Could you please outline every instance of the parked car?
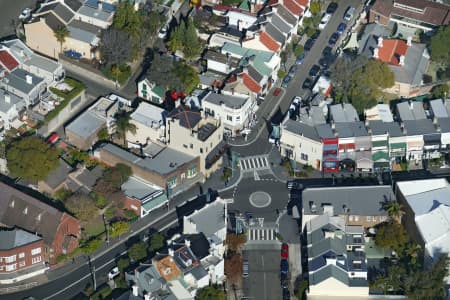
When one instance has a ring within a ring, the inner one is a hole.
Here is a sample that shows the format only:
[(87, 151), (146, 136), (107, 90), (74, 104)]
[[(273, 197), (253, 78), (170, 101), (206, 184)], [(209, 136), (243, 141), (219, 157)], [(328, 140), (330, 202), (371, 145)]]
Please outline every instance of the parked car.
[(281, 88), (276, 88), (273, 93), (274, 96), (278, 96), (281, 92)]
[(296, 59), (295, 64), (298, 65), (302, 64), (303, 60), (304, 60), (305, 56), (306, 55), (303, 54), (299, 55)]
[(328, 68), (334, 61), (335, 60), (335, 56), (331, 55), (329, 56), (322, 57), (319, 61), (319, 64), (324, 70)]
[(291, 77), (289, 74), (287, 75), (283, 78), (281, 86), (284, 88), (286, 88), (289, 84), (292, 79), (292, 75)]
[(340, 35), (342, 35), (347, 27), (346, 23), (340, 23), (337, 28), (337, 33)]
[(293, 65), (289, 70), (288, 75), (292, 77), (294, 77), (296, 73), (297, 69), (297, 65)]
[(307, 40), (304, 46), (304, 50), (306, 51), (310, 51), (311, 50), (313, 46), (315, 41), (314, 40), (310, 38), (310, 39)]
[(302, 85), (302, 88), (305, 89), (311, 89), (313, 82), (311, 79), (312, 78), (306, 78)]
[(24, 8), (19, 16), (20, 21), (21, 20), (25, 20), (28, 19), (31, 15), (32, 10), (29, 8), (25, 8), (25, 10)]
[(309, 74), (311, 77), (315, 77), (319, 75), (320, 69), (321, 68), (317, 65), (313, 65), (309, 72)]
[(334, 46), (339, 38), (339, 34), (336, 32), (332, 34), (329, 40), (329, 44), (330, 46)]
[(287, 260), (286, 259), (282, 259), (280, 263), (280, 270), (281, 274), (287, 275), (289, 270), (289, 264)]
[(292, 101), (292, 103), (300, 105), (298, 104), (301, 104), (302, 100), (302, 97), (298, 96), (295, 96)]
[(244, 277), (248, 277), (249, 275), (249, 265), (248, 260), (243, 260), (242, 276)]
[(281, 257), (282, 259), (286, 259), (286, 261), (289, 257), (289, 248), (287, 243), (283, 243), (281, 249)]
[(352, 19), (355, 11), (355, 8), (350, 6), (351, 7), (348, 7), (344, 15), (344, 20), (349, 21)]
[(325, 56), (323, 57), (328, 56), (332, 54), (332, 47), (326, 46), (322, 52), (322, 55)]
[(116, 277), (116, 276), (120, 274), (119, 269), (118, 267), (114, 267), (108, 274), (108, 279), (111, 280)]
[(285, 300), (289, 300), (291, 299), (289, 290), (287, 286), (282, 286), (282, 299)]
[(316, 30), (312, 36), (311, 35), (311, 39), (315, 40), (313, 41), (317, 40), (317, 39), (320, 35), (321, 31), (320, 30)]
[(338, 4), (335, 2), (331, 2), (328, 6), (326, 10), (326, 13), (331, 14), (333, 14), (337, 9), (338, 8)]
[(158, 33), (158, 37), (162, 39), (165, 39), (167, 37), (168, 31), (168, 25), (166, 25), (162, 27)]
[(325, 13), (321, 20), (321, 21), (318, 27), (319, 29), (323, 30), (326, 26), (330, 20), (331, 18), (331, 14)]

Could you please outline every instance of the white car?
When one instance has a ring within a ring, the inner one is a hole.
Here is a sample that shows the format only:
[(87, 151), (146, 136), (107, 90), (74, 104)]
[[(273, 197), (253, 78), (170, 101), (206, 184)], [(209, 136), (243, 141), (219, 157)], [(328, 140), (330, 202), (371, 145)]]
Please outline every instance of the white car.
[(344, 20), (349, 21), (352, 19), (355, 11), (355, 8), (353, 7), (349, 7), (346, 11), (346, 13), (344, 15)]
[(19, 15), (19, 19), (24, 20), (30, 17), (31, 15), (31, 11), (33, 11), (29, 8), (24, 8), (26, 9), (22, 10), (21, 14)]
[(331, 14), (326, 13), (322, 18), (320, 23), (318, 27), (321, 30), (323, 30), (326, 26), (330, 20), (331, 18)]
[(111, 280), (116, 277), (116, 276), (120, 274), (118, 267), (114, 267), (108, 274), (108, 279)]
[(168, 25), (166, 25), (162, 27), (158, 33), (158, 37), (162, 39), (165, 39), (167, 37), (168, 31)]

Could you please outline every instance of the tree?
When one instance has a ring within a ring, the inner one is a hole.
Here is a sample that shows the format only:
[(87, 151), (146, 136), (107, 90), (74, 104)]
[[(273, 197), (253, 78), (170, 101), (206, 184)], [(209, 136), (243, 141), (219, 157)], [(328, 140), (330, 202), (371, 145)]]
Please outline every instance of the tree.
[(98, 215), (98, 210), (93, 199), (90, 196), (83, 193), (76, 193), (69, 197), (64, 203), (66, 209), (76, 216), (80, 221), (86, 222), (91, 220)]
[(176, 52), (178, 50), (183, 50), (184, 48), (184, 37), (186, 33), (186, 28), (185, 23), (181, 20), (180, 24), (171, 31), (169, 40), (167, 44), (169, 48), (172, 52)]
[(117, 189), (115, 190), (119, 190), (123, 183), (125, 183), (129, 178), (132, 174), (132, 170), (129, 166), (122, 163), (117, 163), (114, 167), (106, 168), (103, 174), (103, 179), (113, 184), (113, 186)]
[(150, 11), (144, 18), (144, 23), (143, 28), (146, 28), (150, 37), (154, 37), (158, 31), (161, 25), (165, 22), (166, 18), (166, 17), (159, 13), (155, 11)]
[(224, 264), (225, 273), (227, 276), (228, 280), (232, 283), (237, 281), (242, 275), (242, 259), (241, 255), (237, 254), (234, 254), (229, 257), (225, 259), (225, 266)]
[(380, 289), (384, 295), (389, 294), (396, 293), (404, 291), (404, 282), (406, 274), (406, 270), (400, 266), (393, 265), (388, 268), (386, 275), (381, 275), (377, 276), (375, 280), (371, 284), (372, 288)]
[(296, 57), (297, 57), (304, 53), (304, 48), (301, 44), (297, 44), (294, 49), (294, 53)]
[(441, 98), (446, 98), (449, 93), (449, 88), (448, 84), (444, 83), (444, 84), (434, 86), (431, 90), (431, 93), (434, 99)]
[[(121, 1), (116, 7), (112, 25), (113, 29), (126, 33), (130, 38), (132, 43), (132, 47), (136, 47), (142, 32), (143, 23), (143, 17), (137, 10), (136, 12), (132, 3), (128, 1)], [(130, 48), (130, 43), (126, 45)]]
[(396, 222), (392, 222), (388, 223), (382, 223), (377, 229), (375, 240), (376, 245), (385, 248), (389, 248), (394, 250), (398, 253), (401, 253), (403, 248), (408, 242), (409, 238), (405, 230), (402, 225)]
[(61, 201), (64, 201), (72, 195), (73, 195), (73, 192), (70, 190), (63, 188), (59, 188), (55, 193), (55, 199), (57, 199)]
[(201, 289), (197, 292), (197, 299), (200, 300), (225, 300), (226, 298), (225, 292), (223, 290), (219, 289), (216, 288), (212, 286), (208, 286)]
[(199, 85), (200, 81), (197, 71), (190, 66), (182, 62), (179, 62), (175, 64), (174, 72), (177, 78), (181, 81), (182, 85), (182, 90), (184, 90), (186, 94), (189, 94)]
[(131, 120), (130, 114), (124, 111), (121, 111), (116, 117), (116, 122), (117, 132), (119, 136), (123, 139), (124, 146), (126, 146), (126, 136), (127, 132), (131, 132), (132, 134), (136, 134), (137, 129), (136, 125), (130, 122)]
[(422, 249), (420, 245), (413, 243), (408, 243), (410, 244), (406, 245), (404, 252), (409, 259), (410, 264), (413, 266), (415, 266), (418, 262), (418, 258), (419, 258), (421, 253), (421, 249)]
[(240, 248), (244, 245), (247, 240), (247, 239), (245, 234), (238, 234), (240, 235), (234, 234), (227, 234), (226, 239), (226, 244), (228, 247), (228, 249), (234, 252), (239, 252)]
[(128, 250), (128, 253), (129, 257), (135, 261), (139, 261), (147, 256), (147, 252), (145, 243), (141, 242), (133, 244)]
[(168, 90), (168, 89), (180, 91), (183, 90), (184, 86), (180, 79), (177, 77), (175, 67), (173, 60), (170, 56), (160, 55), (155, 55), (152, 62), (147, 74), (147, 77), (149, 81)]
[(110, 139), (110, 136), (107, 128), (105, 128), (107, 127), (103, 128), (97, 133), (97, 137), (99, 141), (106, 141)]
[(70, 35), (70, 31), (64, 26), (59, 26), (54, 32), (54, 36), (59, 44), (60, 44), (60, 52), (62, 52), (63, 46), (64, 42), (65, 44), (66, 38)]
[(149, 250), (150, 248), (150, 251), (157, 251), (164, 247), (165, 239), (164, 235), (163, 235), (160, 233), (155, 233), (151, 238)]
[(448, 47), (448, 42), (450, 39), (450, 27), (448, 24), (447, 26), (443, 26), (438, 29), (436, 33), (432, 37), (429, 46), (431, 54), (431, 59), (439, 63), (443, 64), (448, 65), (450, 61), (450, 53)]
[(124, 270), (128, 268), (130, 264), (130, 262), (128, 258), (120, 258), (117, 262), (117, 267), (118, 267), (120, 272), (124, 272)]
[(130, 47), (130, 38), (128, 34), (124, 31), (120, 31), (111, 27), (104, 31), (101, 40), (102, 42), (100, 48), (102, 59), (106, 61), (109, 67), (115, 66), (116, 84), (116, 89), (118, 86), (118, 79), (120, 70), (120, 66), (129, 61), (132, 57), (132, 47)]
[(320, 2), (316, 1), (312, 1), (314, 2), (311, 2), (310, 7), (310, 12), (314, 15), (318, 15), (321, 11), (321, 7)]
[(398, 202), (394, 200), (393, 200), (386, 202), (383, 206), (383, 208), (388, 214), (390, 218), (398, 223), (401, 223), (401, 216), (406, 213), (403, 210), (403, 205)]
[(183, 36), (183, 49), (184, 57), (189, 61), (198, 57), (201, 53), (202, 49), (198, 35), (192, 18), (188, 18), (188, 20), (186, 26), (185, 33)]
[(122, 235), (123, 234), (129, 231), (130, 225), (130, 223), (125, 221), (118, 221), (111, 224), (110, 223), (109, 229), (109, 233), (111, 238)]
[(58, 152), (56, 148), (46, 143), (37, 136), (29, 136), (12, 142), (6, 146), (6, 152), (7, 166), (11, 174), (14, 176), (34, 181), (37, 181), (46, 179), (50, 172), (56, 169), (59, 165)]

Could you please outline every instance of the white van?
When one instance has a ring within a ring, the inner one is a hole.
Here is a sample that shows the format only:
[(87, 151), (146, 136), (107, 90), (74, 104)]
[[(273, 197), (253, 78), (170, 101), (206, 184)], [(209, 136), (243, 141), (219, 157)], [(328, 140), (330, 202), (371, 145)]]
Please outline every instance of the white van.
[(322, 18), (320, 23), (318, 27), (321, 30), (323, 30), (326, 26), (330, 20), (331, 18), (331, 14), (326, 13)]
[(346, 13), (344, 15), (344, 20), (349, 21), (352, 19), (355, 11), (355, 8), (353, 7), (349, 7), (346, 11)]

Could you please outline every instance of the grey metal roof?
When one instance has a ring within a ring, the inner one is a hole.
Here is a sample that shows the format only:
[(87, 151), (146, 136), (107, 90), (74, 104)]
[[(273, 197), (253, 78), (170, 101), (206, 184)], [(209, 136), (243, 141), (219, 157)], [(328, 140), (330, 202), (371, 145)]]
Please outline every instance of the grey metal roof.
[(364, 30), (362, 35), (358, 43), (359, 44), (358, 51), (369, 57), (373, 57), (373, 48), (377, 47), (378, 41), (378, 37), (386, 37), (390, 35), (392, 31), (389, 27), (376, 23), (371, 23), (364, 26)]
[(450, 131), (450, 117), (446, 117), (448, 118), (439, 118), (437, 121), (437, 123), (442, 133), (449, 133)]
[(394, 122), (384, 122), (380, 120), (370, 120), (368, 126), (371, 130), (372, 135), (380, 135), (389, 134), (389, 136), (394, 137), (402, 136), (404, 135), (398, 123)]
[(136, 276), (136, 283), (141, 290), (152, 294), (157, 291), (162, 289), (164, 284), (165, 284), (165, 280), (161, 277), (156, 267), (152, 265), (147, 267), (142, 265), (138, 267), (140, 272), (135, 272)]
[(112, 17), (114, 13), (100, 9), (90, 7), (90, 6), (83, 5), (78, 11), (78, 14), (83, 15), (103, 21), (109, 21)]
[(202, 279), (203, 278), (208, 275), (208, 273), (203, 266), (199, 265), (191, 270), (190, 273), (198, 280)]
[(140, 200), (161, 189), (157, 189), (148, 183), (145, 182), (133, 176), (131, 176), (123, 185), (122, 183), (121, 189), (127, 197), (136, 199)]
[(169, 118), (178, 119), (180, 123), (181, 126), (190, 129), (195, 127), (200, 121), (202, 119), (201, 114), (198, 110), (192, 109), (184, 105), (180, 105), (171, 111), (168, 115)]
[(359, 121), (359, 117), (357, 112), (355, 108), (350, 104), (346, 103), (342, 104), (338, 104), (332, 105), (330, 107), (330, 116), (332, 120), (336, 123), (343, 122), (352, 122)]
[(161, 126), (165, 125), (165, 118), (167, 113), (164, 109), (150, 104), (145, 102), (141, 102), (135, 111), (130, 115), (131, 119), (148, 127), (157, 128)]
[(76, 11), (82, 6), (82, 2), (78, 0), (64, 0), (64, 3), (74, 11)]
[(430, 119), (422, 119), (420, 120), (408, 120), (403, 122), (405, 130), (407, 136), (418, 135), (422, 135), (435, 133), (437, 132), (435, 127)]
[(355, 122), (349, 123), (350, 127), (353, 132), (354, 136), (357, 137), (367, 136), (369, 135), (366, 127), (365, 126), (364, 122), (360, 121), (359, 122)]
[[(7, 113), (12, 107), (12, 106), (16, 105), (17, 110), (19, 111), (25, 107), (26, 105), (24, 100), (11, 93), (7, 93), (4, 89), (0, 89), (0, 111), (4, 113)], [(5, 94), (10, 96), (9, 104), (6, 100), (5, 101)]]
[(62, 159), (59, 159), (59, 166), (55, 170), (51, 171), (47, 177), (44, 181), (50, 188), (54, 189), (56, 188), (65, 181), (70, 172), (72, 172), (73, 168), (67, 163)]
[[(364, 216), (376, 216), (380, 215), (385, 216), (388, 214), (382, 209), (382, 203), (392, 200), (396, 200), (390, 186), (353, 186), (351, 187), (310, 188), (305, 189), (302, 194), (302, 198), (304, 213), (307, 214), (323, 214), (323, 209), (322, 205), (329, 204), (333, 206), (335, 214), (342, 214), (343, 206), (350, 210), (348, 214)], [(316, 207), (316, 212), (314, 213), (311, 210), (313, 203)]]
[(306, 137), (312, 140), (319, 141), (321, 140), (315, 128), (314, 127), (307, 124), (289, 119), (285, 122), (282, 129), (293, 133), (299, 135)]
[(248, 65), (247, 68), (249, 76), (253, 78), (259, 84), (264, 77), (264, 76), (257, 71), (252, 65)]
[(48, 13), (41, 17), (43, 17), (46, 24), (54, 31), (58, 30), (57, 29), (65, 26), (65, 24), (58, 19), (55, 15), (51, 13)]
[(25, 61), (24, 62), (25, 65), (34, 66), (41, 69), (45, 70), (51, 73), (58, 69), (61, 65), (56, 62), (36, 54), (33, 54), (30, 59)]
[(92, 188), (100, 177), (103, 175), (104, 167), (100, 165), (97, 165), (91, 170), (84, 168), (82, 172), (76, 177), (77, 181), (81, 183), (84, 187)]
[(52, 11), (63, 20), (66, 24), (74, 17), (74, 13), (69, 10), (66, 6), (60, 3), (57, 4), (57, 5), (53, 7)]
[(286, 39), (285, 35), (278, 29), (273, 25), (270, 23), (266, 23), (265, 27), (265, 31), (276, 41), (283, 45), (285, 43)]
[(231, 56), (227, 56), (227, 55), (220, 52), (215, 51), (211, 50), (207, 50), (204, 55), (204, 59), (206, 59), (216, 61), (221, 63), (226, 64), (227, 62), (231, 64), (231, 68), (236, 68), (238, 65), (239, 59), (236, 58)]
[(411, 120), (426, 119), (426, 115), (423, 107), (423, 103), (418, 101), (405, 101), (397, 104), (396, 107), (399, 118), (403, 121)]
[[(44, 81), (44, 79), (26, 71), (22, 69), (18, 68), (17, 68), (6, 76), (4, 77), (8, 80), (7, 81), (6, 85), (14, 88), (18, 90), (27, 94), (35, 88), (36, 86)], [(26, 80), (27, 76), (31, 76), (32, 82), (31, 84), (28, 84)]]
[(439, 118), (444, 118), (449, 117), (447, 110), (442, 99), (436, 99), (430, 101), (430, 106), (433, 113), (434, 117)]
[(217, 232), (223, 228), (225, 228), (225, 219), (224, 212), (225, 204), (221, 201), (215, 201), (208, 204), (201, 209), (186, 217), (184, 217), (196, 225), (197, 232), (202, 232), (208, 239)]
[(94, 134), (99, 130), (106, 125), (106, 121), (93, 112), (89, 110), (84, 112), (67, 126), (65, 130), (68, 130), (80, 137), (87, 139)]
[(414, 43), (408, 47), (405, 57), (405, 62), (404, 66), (397, 66), (389, 65), (389, 67), (395, 76), (395, 81), (405, 83), (416, 85), (422, 84), (423, 76), (427, 70), (429, 63), (429, 56), (425, 44), (418, 44)]
[(37, 241), (42, 239), (38, 235), (32, 234), (21, 229), (16, 228), (11, 230), (0, 230), (0, 250), (7, 250), (12, 249), (26, 245)]
[(315, 127), (320, 138), (324, 139), (331, 138), (335, 137), (335, 136), (331, 127), (329, 124), (320, 124)]
[(351, 123), (336, 123), (335, 126), (335, 130), (340, 138), (343, 138), (354, 137), (354, 133), (351, 127)]
[(73, 20), (67, 25), (69, 26), (80, 29), (84, 31), (89, 32), (98, 36), (101, 32), (102, 30), (103, 29), (99, 27), (92, 24), (91, 24), (77, 20)]
[(231, 108), (238, 109), (244, 105), (248, 100), (249, 102), (249, 97), (239, 97), (231, 95), (220, 94), (212, 92), (211, 92), (203, 98), (202, 101), (212, 103), (216, 105), (220, 105), (223, 104), (228, 107)]
[(95, 30), (96, 26), (92, 25), (76, 20), (73, 21), (67, 25), (67, 29), (69, 30), (71, 38), (91, 44), (93, 44), (95, 41), (97, 37), (100, 32), (100, 30)]
[(280, 15), (282, 19), (293, 26), (296, 24), (297, 20), (296, 16), (295, 16), (291, 13), (282, 5), (278, 5), (276, 8), (276, 12)]
[(316, 106), (309, 107), (301, 107), (300, 110), (299, 117), (300, 121), (306, 124), (313, 126), (321, 124), (325, 124), (326, 122), (324, 114), (322, 108), (321, 108), (317, 106)]
[(271, 16), (271, 23), (276, 27), (282, 32), (286, 34), (287, 34), (291, 31), (292, 27), (283, 20), (277, 13), (273, 13)]

